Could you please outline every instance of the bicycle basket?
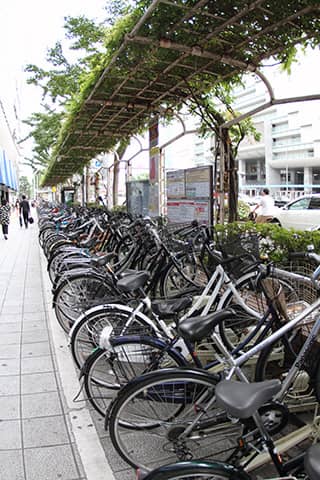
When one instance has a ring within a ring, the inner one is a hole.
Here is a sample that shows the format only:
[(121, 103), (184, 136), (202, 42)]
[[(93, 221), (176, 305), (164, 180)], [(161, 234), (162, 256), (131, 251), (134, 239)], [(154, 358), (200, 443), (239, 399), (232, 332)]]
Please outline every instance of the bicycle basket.
[(226, 235), (218, 235), (217, 242), (217, 247), (221, 252), (225, 260), (226, 259), (235, 257), (230, 263), (226, 263), (224, 267), (229, 274), (236, 278), (238, 278), (249, 271), (255, 265), (260, 261), (259, 244), (259, 238), (257, 234), (245, 233), (246, 234)]

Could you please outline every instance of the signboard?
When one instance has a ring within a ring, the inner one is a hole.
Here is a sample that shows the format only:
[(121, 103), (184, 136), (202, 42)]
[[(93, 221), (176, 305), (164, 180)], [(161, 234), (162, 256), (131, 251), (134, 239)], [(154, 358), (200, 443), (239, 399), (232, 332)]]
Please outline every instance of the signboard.
[(183, 170), (179, 170), (177, 171), (167, 172), (167, 198), (181, 198), (185, 197), (185, 171)]
[(190, 169), (180, 170), (167, 172), (166, 180), (167, 182), (167, 215), (170, 222), (178, 223), (190, 222), (197, 219), (200, 222), (211, 226), (213, 214), (212, 210), (213, 200), (212, 166), (204, 166)]
[(160, 212), (160, 184), (159, 186), (160, 178), (160, 155), (159, 140), (158, 121), (157, 117), (149, 127), (149, 179), (150, 183), (149, 194), (149, 202), (148, 207), (150, 216), (159, 216)]
[(206, 200), (200, 201), (186, 200), (172, 201), (168, 200), (167, 205), (167, 214), (170, 221), (174, 223), (178, 223), (191, 222), (196, 219), (199, 223), (209, 224), (210, 220), (210, 204), (209, 200), (205, 201)]
[(154, 147), (150, 149), (149, 166), (149, 179), (151, 184), (153, 184), (159, 182), (160, 159), (160, 151), (159, 147)]
[(212, 168), (207, 166), (205, 167), (199, 167), (194, 169), (190, 169), (186, 170), (186, 198), (201, 198), (210, 196), (210, 192), (212, 188), (210, 184), (211, 183), (210, 168)]

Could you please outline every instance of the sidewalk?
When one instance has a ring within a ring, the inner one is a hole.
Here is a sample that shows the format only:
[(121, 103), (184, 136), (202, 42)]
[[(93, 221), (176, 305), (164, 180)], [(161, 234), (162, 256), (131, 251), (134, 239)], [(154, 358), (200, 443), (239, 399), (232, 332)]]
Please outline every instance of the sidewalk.
[[(90, 414), (84, 402), (74, 404), (73, 399), (80, 388), (67, 345), (67, 339), (55, 319), (51, 306), (52, 297), (44, 259), (38, 243), (38, 230), (36, 222), (28, 230), (20, 228), (17, 215), (13, 213), (9, 227), (9, 240), (4, 240), (1, 232), (0, 239), (0, 479), (25, 480), (115, 480), (105, 455), (106, 446), (102, 446)], [(126, 471), (126, 475), (117, 474), (116, 478), (134, 478), (133, 473)]]

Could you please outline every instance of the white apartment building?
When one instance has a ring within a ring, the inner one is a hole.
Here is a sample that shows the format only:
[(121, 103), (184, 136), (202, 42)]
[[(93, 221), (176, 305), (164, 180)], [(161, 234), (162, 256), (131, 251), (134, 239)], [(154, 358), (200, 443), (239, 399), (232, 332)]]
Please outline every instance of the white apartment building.
[[(302, 194), (314, 192), (320, 192), (320, 101), (302, 102), (297, 102), (274, 106), (254, 116), (253, 121), (257, 129), (261, 134), (261, 139), (258, 143), (247, 138), (241, 145), (239, 151), (239, 180), (240, 192), (252, 195), (256, 194), (262, 187), (267, 186), (276, 198), (294, 198)], [(258, 79), (253, 82), (244, 90), (237, 92), (236, 110), (243, 112), (250, 110), (268, 100), (268, 95), (262, 81)]]
[[(265, 186), (269, 187), (273, 196), (278, 199), (291, 199), (306, 193), (315, 192), (320, 192), (320, 100), (290, 103), (273, 106), (253, 116), (252, 120), (261, 137), (259, 143), (247, 137), (241, 144), (238, 153), (239, 169), (239, 192), (253, 197)], [(314, 72), (320, 62), (320, 53), (316, 51), (311, 51), (299, 58), (299, 63), (293, 65), (291, 75), (282, 72), (277, 68), (269, 70), (265, 68), (266, 74), (273, 88), (277, 99), (287, 98), (320, 93), (319, 83)], [(265, 85), (257, 76), (247, 76), (244, 88), (237, 89), (234, 93), (235, 99), (234, 110), (240, 113), (245, 113), (262, 105), (270, 100), (269, 94)], [(192, 139), (193, 146), (192, 157), (194, 166), (209, 164), (213, 162), (213, 139), (203, 139), (193, 134)]]

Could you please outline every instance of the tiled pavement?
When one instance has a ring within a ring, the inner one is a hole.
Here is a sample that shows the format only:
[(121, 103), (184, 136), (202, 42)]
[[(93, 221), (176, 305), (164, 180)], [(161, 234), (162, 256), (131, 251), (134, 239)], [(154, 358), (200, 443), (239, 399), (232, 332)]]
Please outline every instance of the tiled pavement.
[[(84, 404), (74, 404), (73, 400), (78, 388), (77, 379), (68, 350), (65, 336), (52, 317), (51, 300), (45, 271), (42, 275), (43, 259), (38, 243), (38, 230), (35, 224), (26, 229), (20, 229), (17, 216), (13, 214), (9, 228), (9, 238), (6, 242), (0, 232), (0, 479), (21, 480), (113, 480), (113, 476), (105, 457), (88, 411)], [(130, 478), (127, 474), (116, 478)]]

